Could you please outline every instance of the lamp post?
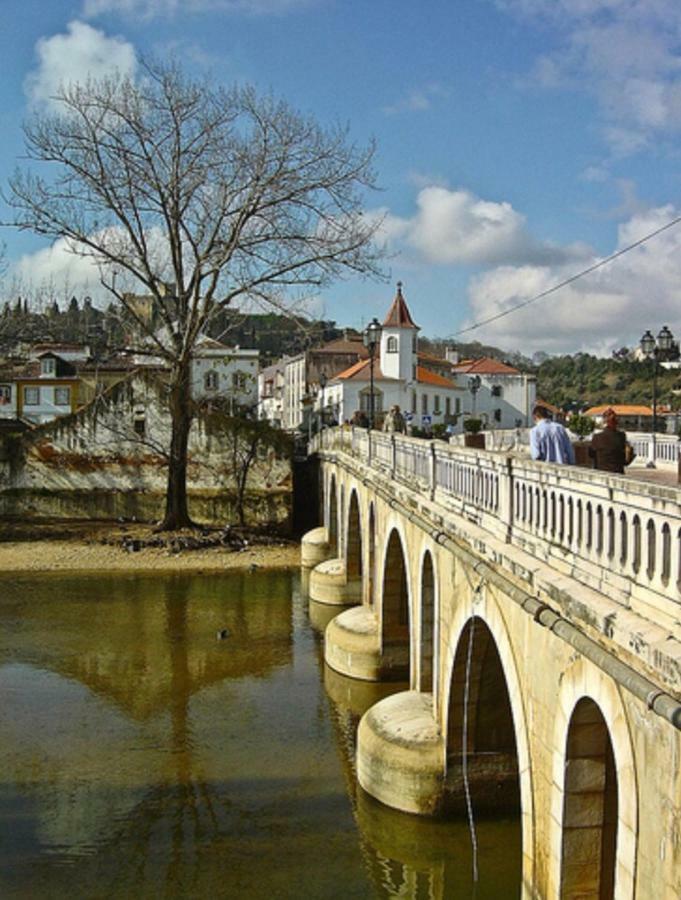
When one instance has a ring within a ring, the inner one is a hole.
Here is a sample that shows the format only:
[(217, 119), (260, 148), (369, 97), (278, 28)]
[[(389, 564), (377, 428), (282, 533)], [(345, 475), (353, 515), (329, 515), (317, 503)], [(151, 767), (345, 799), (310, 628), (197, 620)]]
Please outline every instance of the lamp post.
[(472, 396), (472, 416), (475, 417), (476, 413), (476, 396), (481, 386), (481, 378), (479, 375), (475, 375), (468, 379), (468, 388)]
[(374, 391), (374, 363), (376, 352), (376, 348), (381, 339), (382, 327), (375, 316), (364, 331), (363, 339), (364, 345), (368, 348), (370, 363), (370, 393), (369, 416), (369, 426), (372, 431), (374, 427), (375, 412)]
[(324, 427), (324, 410), (325, 404), (324, 402), (325, 398), (324, 394), (328, 379), (326, 374), (322, 372), (319, 377), (319, 383), (321, 394), (320, 417), (320, 432)]
[(652, 400), (653, 414), (652, 437), (652, 458), (647, 464), (647, 468), (656, 468), (656, 450), (657, 414), (657, 378), (660, 358), (668, 355), (674, 346), (674, 336), (666, 324), (660, 331), (656, 340), (650, 330), (646, 331), (640, 341), (641, 350), (645, 357), (653, 360), (653, 396)]

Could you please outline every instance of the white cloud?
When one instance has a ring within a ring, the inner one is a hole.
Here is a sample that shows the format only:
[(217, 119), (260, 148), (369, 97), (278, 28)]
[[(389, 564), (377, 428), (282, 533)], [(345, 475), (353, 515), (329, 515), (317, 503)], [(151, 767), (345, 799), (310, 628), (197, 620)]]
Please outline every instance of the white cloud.
[(417, 112), (427, 111), (431, 108), (433, 101), (438, 98), (448, 96), (448, 91), (441, 85), (436, 83), (432, 83), (421, 87), (409, 90), (405, 95), (394, 103), (383, 108), (383, 112), (387, 115), (394, 115), (402, 113)]
[(83, 15), (89, 19), (106, 14), (117, 14), (138, 19), (151, 19), (161, 17), (172, 17), (178, 14), (219, 12), (252, 15), (282, 14), (297, 8), (311, 5), (316, 0), (83, 0)]
[(79, 296), (89, 295), (96, 299), (104, 299), (106, 292), (101, 286), (98, 268), (92, 260), (75, 255), (69, 251), (67, 242), (63, 239), (59, 239), (49, 246), (22, 256), (11, 267), (9, 274), (10, 278), (22, 293), (32, 295), (48, 292), (52, 297), (65, 298), (74, 293)]
[(383, 235), (393, 247), (404, 245), (424, 261), (437, 264), (494, 265), (509, 262), (516, 264), (528, 263), (548, 264), (584, 256), (584, 248), (578, 246), (562, 248), (534, 239), (527, 230), (524, 217), (508, 203), (483, 200), (464, 189), (452, 190), (440, 185), (430, 185), (421, 189), (417, 196), (417, 211), (412, 218), (404, 218), (387, 214), (383, 224)]
[(39, 67), (26, 78), (25, 89), (30, 100), (36, 104), (48, 104), (62, 84), (85, 81), (89, 75), (96, 77), (118, 70), (122, 74), (132, 74), (136, 67), (136, 57), (133, 45), (120, 37), (111, 37), (83, 22), (75, 21), (68, 24), (66, 33), (40, 39), (35, 46)]
[(559, 49), (541, 55), (536, 61), (531, 74), (532, 82), (539, 87), (549, 88), (561, 85), (578, 86), (594, 94), (599, 103), (604, 121), (603, 135), (617, 156), (631, 155), (645, 148), (657, 135), (681, 131), (681, 5), (676, 0), (497, 0), (497, 5), (515, 15), (537, 19), (555, 28)]
[[(531, 305), (470, 333), (468, 339), (473, 337), (511, 349), (517, 348), (529, 352), (540, 348), (551, 352), (606, 351), (625, 344), (634, 345), (646, 328), (657, 329), (667, 323), (677, 335), (681, 335), (681, 309), (678, 302), (678, 286), (681, 281), (681, 227), (675, 227), (582, 279)], [(538, 294), (578, 271), (583, 266), (563, 265), (557, 266), (502, 266), (473, 278), (469, 286), (471, 317), (467, 324), (484, 320)], [(616, 250), (627, 246), (675, 218), (680, 212), (669, 205), (634, 215), (619, 226)]]

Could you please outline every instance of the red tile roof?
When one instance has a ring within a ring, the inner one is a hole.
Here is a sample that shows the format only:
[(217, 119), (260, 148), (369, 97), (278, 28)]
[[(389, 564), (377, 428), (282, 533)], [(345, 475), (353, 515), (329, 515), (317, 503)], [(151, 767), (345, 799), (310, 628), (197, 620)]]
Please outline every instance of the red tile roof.
[(454, 374), (515, 375), (520, 374), (519, 370), (509, 365), (489, 357), (482, 357), (478, 359), (462, 361), (452, 366)]
[(605, 410), (611, 409), (619, 416), (652, 416), (653, 412), (650, 407), (643, 405), (630, 405), (605, 404), (592, 407), (586, 410), (584, 414), (588, 416), (597, 416), (602, 415)]
[(417, 366), (416, 373), (418, 383), (433, 385), (455, 390), (464, 390), (456, 385), (450, 380), (422, 366)]
[(402, 293), (402, 283), (397, 281), (397, 293), (383, 323), (383, 327), (407, 327), (417, 329), (418, 327), (412, 319)]
[[(358, 380), (370, 380), (371, 376), (370, 369), (370, 359), (360, 360), (342, 372), (334, 376), (332, 380), (340, 379), (345, 380), (355, 379)], [(378, 359), (374, 363), (374, 380), (387, 380), (394, 381), (397, 379), (387, 379), (382, 373)]]

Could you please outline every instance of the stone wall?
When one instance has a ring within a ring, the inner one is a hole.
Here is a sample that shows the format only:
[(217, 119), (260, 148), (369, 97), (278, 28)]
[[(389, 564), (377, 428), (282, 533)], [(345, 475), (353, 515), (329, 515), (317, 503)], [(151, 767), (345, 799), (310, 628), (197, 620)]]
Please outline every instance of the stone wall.
[[(170, 441), (170, 420), (165, 407), (163, 385), (150, 374), (138, 372), (77, 412), (26, 432), (22, 437), (4, 435), (0, 440), (0, 515), (79, 518), (131, 518), (152, 522), (162, 515), (167, 477), (165, 453)], [(199, 411), (191, 432), (188, 459), (188, 486), (191, 515), (198, 521), (218, 523), (235, 520), (235, 473), (242, 467), (247, 445), (223, 424), (217, 428), (215, 417)], [(290, 456), (280, 442), (263, 442), (250, 469), (246, 494), (247, 519), (252, 523), (286, 525), (290, 519), (292, 479)]]

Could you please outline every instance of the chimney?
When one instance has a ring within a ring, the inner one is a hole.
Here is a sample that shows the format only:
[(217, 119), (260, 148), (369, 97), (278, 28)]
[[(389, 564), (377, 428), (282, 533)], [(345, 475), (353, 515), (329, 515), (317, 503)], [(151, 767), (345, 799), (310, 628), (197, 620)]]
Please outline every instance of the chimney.
[(452, 346), (448, 346), (445, 350), (445, 357), (447, 361), (454, 365), (458, 364), (460, 360), (460, 356), (459, 352), (456, 348)]

